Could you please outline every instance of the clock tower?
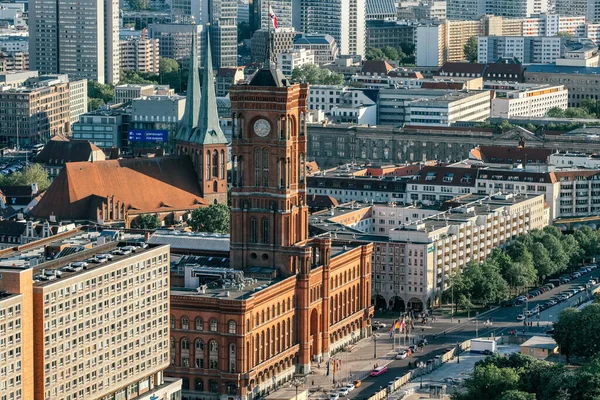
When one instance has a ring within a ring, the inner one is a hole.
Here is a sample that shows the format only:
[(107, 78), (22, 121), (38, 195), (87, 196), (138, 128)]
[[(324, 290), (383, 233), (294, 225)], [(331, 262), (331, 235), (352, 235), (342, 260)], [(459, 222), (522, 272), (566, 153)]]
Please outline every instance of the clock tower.
[(308, 84), (291, 84), (279, 70), (270, 66), (258, 71), (249, 84), (232, 86), (229, 91), (232, 105), (233, 128), (232, 155), (231, 263), (235, 268), (242, 269), (255, 266), (275, 268), (282, 276), (296, 275), (301, 263), (299, 259), (306, 253), (303, 244), (308, 240), (308, 209), (306, 205), (306, 178), (305, 173), (306, 147), (306, 109), (308, 90)]

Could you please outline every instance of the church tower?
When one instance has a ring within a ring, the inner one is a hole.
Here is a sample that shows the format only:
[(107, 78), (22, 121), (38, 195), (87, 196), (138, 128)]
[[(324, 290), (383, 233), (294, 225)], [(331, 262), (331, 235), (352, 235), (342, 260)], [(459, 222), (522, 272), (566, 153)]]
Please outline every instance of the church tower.
[(306, 204), (306, 187), (305, 164), (307, 148), (306, 139), (306, 111), (308, 84), (291, 84), (280, 71), (269, 64), (264, 68), (258, 71), (249, 84), (232, 86), (229, 91), (232, 105), (233, 129), (232, 152), (232, 197), (230, 250), (232, 266), (239, 269), (257, 266), (276, 268), (283, 276), (295, 275), (299, 270), (306, 250), (302, 246), (308, 238), (308, 208)]
[(198, 72), (198, 60), (196, 36), (192, 34), (192, 44), (185, 111), (184, 116), (175, 138), (175, 145), (178, 155), (190, 155), (199, 180), (203, 198), (209, 203), (227, 203), (227, 146), (228, 142), (220, 128), (215, 93), (210, 42), (210, 26), (206, 28), (206, 56), (203, 61), (203, 76), (202, 83), (200, 87)]

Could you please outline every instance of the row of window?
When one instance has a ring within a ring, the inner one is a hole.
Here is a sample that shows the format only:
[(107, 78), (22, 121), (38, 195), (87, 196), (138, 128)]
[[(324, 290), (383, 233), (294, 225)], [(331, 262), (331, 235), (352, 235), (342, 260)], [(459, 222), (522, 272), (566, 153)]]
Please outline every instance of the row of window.
[[(174, 316), (170, 316), (170, 323), (171, 329), (175, 329), (190, 330), (190, 323), (189, 318), (185, 316), (181, 318), (181, 322), (179, 327), (176, 326), (176, 320)], [(196, 318), (193, 326), (195, 331), (204, 331), (204, 326), (203, 319), (200, 317)], [(237, 324), (235, 320), (230, 320), (227, 325), (228, 327), (227, 333), (232, 334), (237, 333)], [(211, 318), (209, 322), (209, 331), (214, 332), (218, 332), (218, 322), (216, 318)]]

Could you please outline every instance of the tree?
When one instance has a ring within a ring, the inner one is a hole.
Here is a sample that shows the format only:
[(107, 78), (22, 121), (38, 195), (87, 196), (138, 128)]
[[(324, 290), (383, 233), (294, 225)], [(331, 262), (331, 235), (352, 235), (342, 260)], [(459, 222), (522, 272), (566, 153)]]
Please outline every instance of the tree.
[(191, 217), (188, 221), (188, 224), (194, 232), (222, 233), (228, 233), (230, 226), (230, 210), (226, 205), (218, 203), (220, 204), (213, 204), (206, 207), (199, 208), (193, 211)]
[(599, 239), (596, 232), (587, 226), (582, 227), (582, 228), (575, 230), (573, 235), (579, 246), (584, 253), (585, 257), (589, 258), (593, 257), (597, 254), (600, 249)]
[(476, 36), (471, 36), (467, 41), (467, 42), (464, 46), (463, 50), (464, 50), (465, 59), (472, 63), (476, 63), (477, 61), (478, 45), (478, 40)]
[(161, 226), (161, 222), (157, 214), (141, 214), (136, 218), (132, 221), (132, 227), (136, 229), (142, 229), (153, 230), (158, 228)]
[(536, 395), (533, 393), (529, 393), (518, 390), (508, 390), (510, 391), (503, 392), (498, 398), (498, 400), (536, 400)]
[(503, 393), (509, 391), (518, 390), (519, 376), (516, 370), (509, 368), (500, 368), (493, 364), (486, 365), (476, 365), (471, 377), (464, 382), (468, 392), (452, 398), (463, 400), (478, 400), (482, 399), (493, 400), (498, 400)]
[(560, 312), (558, 319), (554, 324), (554, 330), (553, 337), (559, 346), (562, 354), (564, 354), (568, 364), (570, 356), (576, 352), (579, 328), (579, 311), (574, 308), (567, 308)]
[(21, 171), (16, 172), (10, 175), (1, 177), (0, 181), (2, 185), (12, 186), (37, 184), (40, 191), (44, 191), (50, 186), (50, 182), (47, 171), (39, 164), (36, 163), (26, 167)]
[(565, 111), (562, 108), (558, 107), (552, 107), (546, 112), (546, 116), (548, 117), (555, 118), (564, 118)]
[(385, 47), (381, 49), (388, 59), (389, 60), (397, 61), (404, 57), (404, 55), (401, 50), (399, 50), (391, 46), (385, 46)]
[(367, 47), (365, 54), (365, 58), (368, 60), (385, 60), (385, 61), (389, 60), (389, 59), (383, 51), (382, 49), (378, 48), (369, 47), (368, 49)]
[(102, 99), (96, 98), (88, 98), (88, 109), (89, 111), (93, 111), (98, 109), (104, 105), (105, 103)]
[(112, 101), (114, 94), (114, 90), (111, 85), (102, 84), (96, 81), (88, 81), (88, 97), (102, 100), (106, 103)]
[(131, 9), (132, 10), (147, 10), (149, 7), (149, 1), (147, 0), (129, 0), (128, 2)]
[(174, 72), (179, 73), (180, 67), (178, 62), (174, 59), (173, 59), (166, 57), (160, 57), (159, 60), (159, 75), (169, 74)]
[(249, 25), (249, 23), (245, 21), (241, 21), (243, 22), (238, 23), (237, 29), (237, 33), (238, 43), (242, 42), (246, 39), (250, 39), (251, 37), (251, 33)]
[[(135, 71), (123, 71), (122, 69), (119, 84), (158, 84), (158, 77), (154, 75), (149, 75), (151, 74), (146, 75)], [(155, 77), (157, 79), (151, 79)]]
[(550, 257), (550, 253), (544, 246), (542, 243), (537, 242), (530, 247), (531, 251), (533, 257), (534, 267), (537, 273), (538, 283), (541, 279), (543, 281), (548, 275), (552, 274), (555, 270), (555, 266)]
[(314, 64), (307, 64), (297, 68), (292, 71), (291, 80), (297, 82), (303, 82), (311, 84), (340, 85), (344, 83), (344, 78), (342, 74), (332, 72), (326, 69), (322, 69), (318, 66)]

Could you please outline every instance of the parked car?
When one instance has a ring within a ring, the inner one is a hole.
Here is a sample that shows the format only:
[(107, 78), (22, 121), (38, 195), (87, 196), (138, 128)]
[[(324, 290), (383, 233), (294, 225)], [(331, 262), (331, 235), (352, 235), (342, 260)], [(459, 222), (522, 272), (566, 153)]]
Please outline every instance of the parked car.
[(329, 398), (331, 400), (339, 400), (339, 393), (330, 393)]
[(409, 354), (405, 351), (403, 350), (399, 352), (398, 352), (396, 356), (396, 360), (397, 359), (401, 360), (406, 358), (408, 355)]
[(521, 321), (525, 320), (525, 316), (523, 314), (519, 314), (517, 317), (518, 322), (519, 321)]
[(589, 280), (588, 283), (588, 284), (592, 285), (596, 285), (597, 284), (597, 280), (593, 278)]
[(344, 387), (343, 387), (337, 392), (339, 393), (339, 397), (347, 397), (349, 393), (348, 389)]
[(361, 386), (362, 382), (361, 380), (354, 380), (353, 383), (354, 387), (357, 388)]
[(513, 301), (503, 301), (501, 304), (502, 307), (512, 307), (514, 305)]
[(355, 385), (351, 383), (348, 383), (344, 385), (344, 389), (345, 388), (349, 391), (347, 392), (351, 392), (355, 389)]

